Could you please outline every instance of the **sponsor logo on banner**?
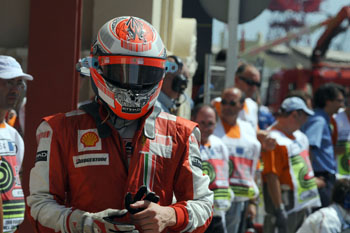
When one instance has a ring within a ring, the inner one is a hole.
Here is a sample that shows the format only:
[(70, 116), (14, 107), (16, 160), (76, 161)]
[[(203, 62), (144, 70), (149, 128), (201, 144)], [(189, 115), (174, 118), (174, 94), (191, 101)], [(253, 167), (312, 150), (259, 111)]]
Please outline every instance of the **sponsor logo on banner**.
[(102, 154), (86, 154), (77, 156), (73, 156), (73, 161), (74, 165), (76, 168), (88, 166), (107, 165), (109, 165), (109, 154), (105, 153), (100, 153)]
[(78, 152), (96, 150), (100, 150), (102, 149), (101, 144), (101, 139), (98, 135), (97, 129), (90, 129), (86, 130), (78, 130)]

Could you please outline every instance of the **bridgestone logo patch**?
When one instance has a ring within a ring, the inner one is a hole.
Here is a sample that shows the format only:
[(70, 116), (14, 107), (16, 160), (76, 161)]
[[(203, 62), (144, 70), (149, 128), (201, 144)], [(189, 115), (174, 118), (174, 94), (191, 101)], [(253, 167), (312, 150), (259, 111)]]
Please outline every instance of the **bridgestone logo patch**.
[(107, 165), (109, 165), (109, 155), (106, 153), (102, 153), (104, 154), (86, 154), (78, 156), (73, 156), (73, 161), (74, 165), (76, 168), (88, 166)]
[(43, 161), (47, 161), (48, 151), (44, 150), (46, 151), (41, 151), (37, 152), (36, 157), (35, 163), (36, 162)]

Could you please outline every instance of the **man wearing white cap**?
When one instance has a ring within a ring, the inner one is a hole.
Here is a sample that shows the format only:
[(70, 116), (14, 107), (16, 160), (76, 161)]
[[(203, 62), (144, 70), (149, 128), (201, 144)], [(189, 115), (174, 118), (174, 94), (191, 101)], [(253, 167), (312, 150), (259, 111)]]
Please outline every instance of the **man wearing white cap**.
[(306, 209), (310, 207), (317, 207), (321, 205), (314, 174), (309, 157), (309, 144), (307, 136), (298, 129), (306, 122), (307, 117), (314, 114), (313, 110), (308, 109), (305, 102), (300, 97), (289, 97), (284, 100), (280, 108), (276, 123), (269, 129), (269, 136), (276, 139), (277, 144), (274, 150), (262, 151), (262, 158), (264, 165), (264, 169), (262, 173), (264, 185), (264, 201), (266, 214), (264, 221), (264, 232), (268, 233), (275, 232), (276, 227), (279, 233), (294, 233), (302, 223), (306, 214)]
[(0, 187), (2, 203), (3, 221), (0, 222), (3, 226), (0, 231), (7, 232), (14, 232), (24, 219), (25, 205), (23, 192), (20, 179), (20, 172), (24, 151), (24, 145), (23, 140), (17, 130), (6, 123), (5, 118), (6, 113), (11, 109), (13, 109), (19, 98), (21, 90), (25, 87), (25, 80), (34, 80), (31, 75), (23, 73), (21, 66), (15, 59), (9, 56), (0, 56), (0, 165), (1, 169), (0, 172), (2, 177)]

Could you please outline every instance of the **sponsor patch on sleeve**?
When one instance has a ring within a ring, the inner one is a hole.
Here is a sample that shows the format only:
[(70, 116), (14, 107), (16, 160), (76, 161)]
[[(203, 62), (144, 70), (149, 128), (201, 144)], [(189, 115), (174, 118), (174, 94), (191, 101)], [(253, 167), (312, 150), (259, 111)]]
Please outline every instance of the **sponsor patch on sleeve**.
[(201, 158), (197, 157), (193, 157), (191, 158), (192, 162), (191, 160), (193, 166), (197, 167), (201, 169), (202, 169), (202, 162)]
[(35, 162), (45, 161), (46, 163), (48, 155), (48, 151), (44, 150), (45, 151), (38, 151), (36, 155), (36, 158)]

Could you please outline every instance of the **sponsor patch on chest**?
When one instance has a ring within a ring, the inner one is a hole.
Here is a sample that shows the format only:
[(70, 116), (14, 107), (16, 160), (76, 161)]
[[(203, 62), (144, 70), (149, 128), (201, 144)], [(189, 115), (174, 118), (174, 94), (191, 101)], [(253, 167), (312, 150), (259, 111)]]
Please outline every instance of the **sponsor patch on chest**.
[(17, 147), (15, 143), (15, 142), (12, 141), (7, 139), (0, 139), (0, 153), (2, 156), (11, 155), (15, 155), (17, 152)]
[(109, 165), (109, 155), (106, 153), (101, 153), (99, 154), (86, 154), (77, 156), (73, 156), (73, 161), (75, 169), (76, 168), (88, 166), (108, 165)]
[(78, 152), (88, 151), (97, 150), (101, 150), (102, 148), (101, 143), (101, 139), (98, 134), (97, 129), (89, 129), (85, 130), (78, 130), (78, 142), (77, 140), (78, 146)]

